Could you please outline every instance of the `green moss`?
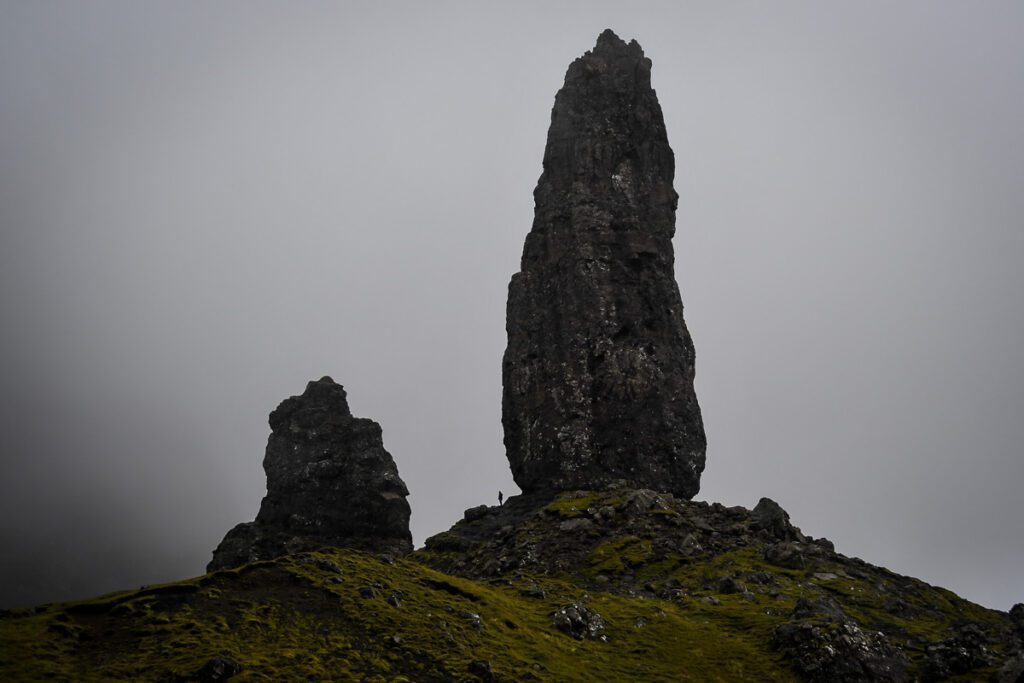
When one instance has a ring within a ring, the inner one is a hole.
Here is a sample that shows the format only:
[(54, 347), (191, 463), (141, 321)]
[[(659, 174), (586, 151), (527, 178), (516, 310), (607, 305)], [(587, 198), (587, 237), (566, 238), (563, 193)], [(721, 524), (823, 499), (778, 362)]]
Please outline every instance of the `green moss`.
[[(604, 594), (590, 596), (588, 604), (606, 619), (609, 642), (577, 641), (555, 630), (550, 616), (559, 606), (584, 597), (573, 581), (538, 576), (498, 587), (446, 575), (406, 560), (391, 565), (359, 552), (335, 551), (281, 559), (170, 586), (161, 591), (128, 593), (93, 601), (55, 606), (41, 613), (15, 612), (0, 620), (0, 680), (158, 680), (195, 673), (211, 656), (228, 656), (244, 666), (238, 681), (317, 680), (468, 680), (468, 663), (483, 658), (505, 680), (792, 680), (763, 642), (745, 634), (725, 632), (702, 613), (661, 601), (645, 601)], [(628, 562), (640, 561), (650, 549), (637, 539), (621, 545)], [(546, 599), (522, 597), (519, 591), (536, 581), (546, 590)], [(400, 595), (399, 607), (386, 601), (392, 595)], [(400, 645), (389, 648), (389, 639), (398, 636)], [(329, 561), (342, 572), (325, 570)]]
[(556, 514), (564, 518), (572, 518), (584, 515), (590, 507), (601, 500), (601, 493), (591, 493), (584, 496), (559, 498), (548, 505), (546, 509), (549, 513)]
[[(191, 675), (213, 656), (227, 656), (243, 665), (238, 681), (323, 680), (472, 680), (467, 669), (473, 660), (487, 660), (502, 680), (793, 681), (787, 662), (769, 646), (775, 626), (787, 619), (798, 597), (836, 596), (847, 612), (867, 626), (884, 630), (917, 658), (923, 652), (914, 639), (942, 640), (956, 617), (997, 624), (999, 615), (916, 581), (899, 593), (909, 596), (920, 615), (899, 618), (886, 611), (890, 595), (885, 585), (842, 575), (840, 566), (831, 568), (837, 579), (818, 579), (813, 573), (770, 566), (751, 548), (700, 558), (652, 555), (651, 541), (628, 535), (599, 545), (591, 554), (588, 573), (631, 572), (679, 581), (684, 596), (675, 601), (586, 592), (577, 577), (530, 576), (495, 585), (447, 575), (407, 559), (391, 564), (356, 551), (326, 551), (264, 562), (187, 581), (34, 611), (14, 610), (0, 617), (0, 680), (163, 680)], [(552, 612), (571, 601), (583, 601), (605, 619), (608, 642), (576, 641), (553, 627)], [(716, 594), (722, 576), (737, 576), (743, 581), (756, 572), (772, 572), (771, 588), (747, 582), (754, 596)], [(537, 583), (546, 597), (524, 597), (522, 590)], [(714, 593), (720, 604), (704, 604), (699, 597)]]
[(633, 536), (623, 536), (611, 540), (599, 545), (594, 549), (589, 558), (590, 568), (593, 574), (620, 574), (628, 568), (635, 567), (642, 565), (651, 557), (652, 551), (651, 541)]

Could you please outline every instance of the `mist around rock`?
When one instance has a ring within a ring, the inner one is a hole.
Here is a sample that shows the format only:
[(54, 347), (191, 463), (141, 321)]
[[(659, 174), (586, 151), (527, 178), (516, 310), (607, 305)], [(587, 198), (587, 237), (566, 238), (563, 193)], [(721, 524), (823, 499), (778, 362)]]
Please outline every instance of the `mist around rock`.
[(465, 510), (464, 518), (413, 552), (407, 489), (374, 421), (352, 416), (344, 387), (325, 375), (273, 410), (264, 462), (268, 490), (255, 519), (228, 530), (203, 577), (89, 600), (0, 613), (0, 673), (10, 678), (221, 680), (250, 674), (282, 680), (300, 675), (341, 680), (396, 676), (418, 680), (672, 680), (941, 681), (961, 677), (1012, 683), (1024, 679), (1024, 605), (1002, 613), (837, 551), (831, 540), (805, 535), (778, 503), (763, 497), (752, 510), (689, 500), (698, 492), (707, 442), (693, 384), (696, 357), (673, 276), (674, 162), (643, 50), (606, 30), (593, 50), (572, 63), (556, 100), (536, 200), (536, 218), (509, 289), (503, 404), (506, 454), (523, 494)]

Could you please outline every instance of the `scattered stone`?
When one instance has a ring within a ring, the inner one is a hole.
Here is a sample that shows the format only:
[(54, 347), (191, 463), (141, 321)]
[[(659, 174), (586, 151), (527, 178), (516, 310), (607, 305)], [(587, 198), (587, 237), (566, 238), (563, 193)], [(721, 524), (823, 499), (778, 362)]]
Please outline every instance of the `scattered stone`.
[(702, 552), (704, 550), (694, 534), (687, 534), (681, 542), (680, 545), (680, 549), (681, 553), (688, 556)]
[(718, 588), (718, 592), (722, 594), (730, 594), (743, 593), (747, 592), (746, 586), (734, 577), (724, 577), (719, 583)]
[(766, 562), (780, 567), (792, 569), (803, 569), (806, 563), (800, 547), (797, 543), (782, 542), (769, 545), (764, 552), (764, 558)]
[(479, 614), (467, 611), (464, 611), (459, 614), (465, 620), (477, 631), (482, 631), (484, 627), (481, 616)]
[(1016, 656), (1008, 659), (1001, 668), (995, 677), (995, 683), (1024, 683), (1024, 653), (1018, 653)]
[(609, 30), (601, 34), (594, 49), (572, 63), (555, 101), (541, 175), (535, 194), (535, 219), (524, 249), (520, 271), (510, 280), (507, 313), (508, 344), (503, 361), (503, 436), (515, 481), (525, 493), (544, 490), (605, 489), (617, 481), (691, 497), (697, 493), (705, 461), (706, 438), (694, 387), (694, 348), (683, 318), (683, 307), (675, 278), (672, 240), (678, 194), (673, 190), (674, 158), (667, 139), (662, 112), (650, 83), (651, 64), (636, 41), (626, 44)]
[(754, 572), (748, 575), (748, 580), (752, 583), (763, 585), (767, 585), (775, 583), (775, 575), (770, 572), (764, 571), (757, 571), (759, 572)]
[(425, 545), (428, 550), (439, 552), (463, 552), (471, 548), (471, 543), (465, 539), (449, 531), (439, 533), (426, 539)]
[(402, 642), (402, 638), (398, 635), (390, 635), (385, 641), (386, 646), (390, 648), (395, 648), (401, 646)]
[(920, 609), (899, 598), (888, 599), (883, 606), (886, 612), (899, 617), (909, 617), (920, 613)]
[(342, 568), (335, 562), (321, 559), (316, 561), (315, 565), (318, 569), (337, 574), (343, 573)]
[(286, 399), (270, 415), (271, 432), (263, 464), (267, 477), (267, 492), (255, 521), (238, 525), (227, 534), (214, 553), (206, 571), (228, 568), (283, 555), (330, 546), (407, 555), (412, 549), (409, 519), (408, 491), (390, 454), (383, 447), (380, 425), (371, 420), (351, 416), (344, 388), (329, 377), (308, 384), (303, 394)]
[(700, 599), (701, 603), (711, 606), (721, 606), (721, 601), (717, 598), (713, 596), (705, 596)]
[(227, 680), (241, 672), (242, 668), (240, 664), (227, 657), (219, 656), (209, 659), (194, 675), (194, 679), (202, 683), (215, 683)]
[(851, 621), (818, 623), (804, 622), (779, 624), (774, 630), (773, 645), (788, 657), (805, 680), (824, 683), (841, 681), (849, 683), (901, 682), (910, 680), (907, 670), (911, 662), (902, 651), (892, 646), (882, 633), (866, 633)]
[(545, 591), (536, 584), (532, 584), (531, 586), (520, 591), (519, 594), (524, 597), (539, 599), (544, 599), (546, 595)]
[(489, 661), (483, 660), (473, 660), (468, 666), (468, 672), (476, 677), (481, 681), (485, 683), (492, 683), (496, 680), (490, 665)]
[(837, 622), (844, 622), (849, 619), (838, 603), (833, 599), (827, 596), (823, 596), (813, 601), (803, 597), (797, 600), (791, 615), (793, 619), (804, 620), (802, 619), (821, 618)]
[(578, 640), (599, 640), (604, 641), (608, 638), (603, 635), (604, 627), (604, 620), (598, 612), (587, 607), (580, 603), (574, 602), (557, 610), (553, 616), (553, 624), (557, 629)]
[(489, 506), (485, 505), (480, 505), (468, 509), (464, 511), (464, 521), (474, 521), (478, 519), (481, 519), (489, 514), (490, 510)]
[(802, 535), (790, 522), (789, 514), (774, 501), (763, 496), (751, 512), (752, 526), (753, 530), (762, 530), (778, 540), (798, 540)]
[(387, 603), (392, 606), (396, 608), (401, 608), (403, 595), (400, 591), (392, 591), (387, 599)]
[(976, 624), (967, 623), (956, 626), (952, 637), (937, 644), (928, 646), (923, 671), (923, 678), (928, 681), (940, 681), (956, 675), (962, 675), (979, 668), (990, 666), (995, 661), (984, 633)]
[(1024, 604), (1018, 603), (1013, 605), (1009, 611), (1009, 616), (1012, 622), (1021, 636), (1024, 637)]
[(835, 548), (833, 542), (826, 538), (822, 537), (813, 540), (813, 543), (823, 549), (830, 553), (835, 552)]
[(562, 521), (559, 526), (559, 530), (565, 532), (589, 532), (595, 528), (594, 522), (589, 519), (580, 517)]

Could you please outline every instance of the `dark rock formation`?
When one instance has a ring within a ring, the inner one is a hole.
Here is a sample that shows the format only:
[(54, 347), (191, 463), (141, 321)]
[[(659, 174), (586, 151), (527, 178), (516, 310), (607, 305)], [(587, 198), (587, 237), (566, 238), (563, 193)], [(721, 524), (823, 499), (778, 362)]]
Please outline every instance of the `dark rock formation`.
[(573, 602), (556, 610), (552, 618), (553, 625), (562, 632), (578, 640), (607, 640), (603, 634), (604, 628), (604, 620), (598, 612), (578, 602)]
[(806, 537), (795, 527), (791, 523), (788, 513), (776, 502), (768, 498), (761, 498), (758, 503), (752, 511), (752, 528), (765, 531), (770, 536), (783, 541), (805, 541)]
[(909, 681), (908, 669), (911, 661), (902, 651), (891, 644), (884, 634), (864, 630), (852, 621), (834, 622), (814, 622), (802, 621), (778, 625), (774, 630), (773, 643), (780, 650), (785, 653), (804, 680), (831, 683), (839, 681), (868, 683)]
[(927, 647), (923, 678), (927, 681), (943, 681), (953, 676), (966, 674), (977, 669), (992, 665), (995, 659), (990, 649), (988, 637), (979, 625), (967, 622), (954, 625), (952, 636), (944, 641)]
[(781, 542), (783, 543), (776, 543), (765, 548), (763, 555), (765, 561), (773, 565), (785, 568), (794, 569), (802, 569), (806, 566), (801, 544), (791, 543)]
[(216, 683), (230, 679), (239, 673), (242, 667), (238, 663), (231, 659), (219, 656), (209, 659), (195, 674), (190, 680), (195, 680), (201, 683)]
[(1024, 638), (1024, 603), (1017, 603), (1012, 606), (1009, 612), (1009, 616), (1020, 635)]
[[(946, 676), (965, 675), (981, 681), (1000, 671), (998, 680), (1016, 681), (1024, 661), (1012, 619), (1024, 611), (1015, 607), (1011, 615), (973, 605), (943, 590), (835, 552), (832, 544), (804, 536), (804, 541), (780, 540), (797, 529), (778, 506), (762, 500), (754, 510), (682, 499), (670, 493), (622, 488), (600, 491), (567, 491), (553, 497), (539, 492), (510, 497), (503, 506), (477, 508), (447, 531), (430, 538), (414, 557), (438, 570), (496, 585), (510, 584), (523, 596), (546, 598), (536, 577), (573, 576), (582, 596), (612, 593), (632, 598), (656, 598), (676, 604), (684, 613), (721, 612), (721, 620), (730, 621), (748, 609), (756, 613), (764, 637), (802, 680), (822, 682), (944, 680)], [(580, 605), (599, 606), (582, 598), (571, 606), (567, 596), (552, 620), (558, 629), (583, 639), (591, 621)], [(598, 607), (609, 623), (625, 618)], [(628, 619), (639, 629), (651, 614), (647, 610), (641, 619)], [(547, 600), (565, 593), (547, 590)]]
[(508, 346), (503, 359), (503, 435), (514, 478), (524, 492), (581, 488), (601, 489), (617, 481), (691, 498), (698, 491), (705, 460), (706, 439), (694, 389), (694, 349), (683, 318), (683, 308), (674, 275), (673, 238), (677, 195), (673, 188), (674, 157), (667, 140), (662, 113), (650, 81), (651, 64), (636, 41), (626, 44), (609, 30), (601, 34), (594, 49), (572, 63), (555, 101), (541, 175), (535, 194), (535, 219), (524, 248), (520, 271), (510, 282), (507, 315)]
[(408, 492), (389, 453), (383, 448), (381, 427), (372, 420), (352, 417), (343, 387), (328, 377), (308, 384), (304, 393), (284, 400), (270, 416), (271, 432), (263, 464), (267, 475), (267, 492), (255, 521), (238, 525), (229, 532), (215, 551), (208, 572), (286, 554), (328, 546), (346, 547), (404, 555), (412, 550), (409, 528), (410, 508), (406, 500)]

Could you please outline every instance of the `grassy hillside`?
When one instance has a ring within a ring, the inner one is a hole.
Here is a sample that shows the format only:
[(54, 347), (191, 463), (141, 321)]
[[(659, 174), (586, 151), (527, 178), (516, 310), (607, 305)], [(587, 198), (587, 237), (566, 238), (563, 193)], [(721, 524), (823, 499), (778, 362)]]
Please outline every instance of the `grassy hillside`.
[[(471, 662), (485, 660), (498, 680), (618, 680), (771, 681), (794, 680), (779, 655), (767, 646), (762, 620), (737, 597), (722, 608), (586, 592), (569, 581), (539, 577), (489, 584), (445, 575), (408, 559), (391, 563), (358, 551), (335, 550), (282, 558), (189, 580), (78, 602), (8, 612), (0, 622), (0, 680), (189, 680), (210, 659), (222, 655), (242, 665), (237, 681), (326, 680), (479, 680), (487, 674), (470, 674)], [(606, 640), (577, 640), (553, 626), (552, 615), (558, 608), (581, 600), (604, 618)]]
[[(1019, 629), (1006, 614), (975, 605), (949, 592), (834, 552), (827, 541), (808, 539), (784, 520), (767, 529), (752, 511), (683, 501), (645, 491), (565, 493), (552, 500), (513, 500), (501, 508), (476, 508), (450, 530), (429, 540), (426, 548), (401, 561), (353, 550), (330, 549), (278, 558), (183, 581), (83, 601), (0, 612), (0, 680), (151, 681), (221, 680), (254, 681), (328, 680), (407, 681), (585, 681), (990, 680), (1020, 648)], [(800, 561), (773, 551), (797, 548)]]

